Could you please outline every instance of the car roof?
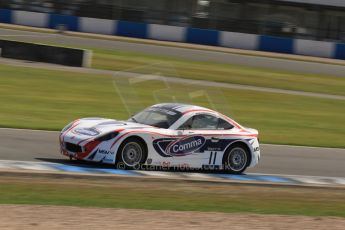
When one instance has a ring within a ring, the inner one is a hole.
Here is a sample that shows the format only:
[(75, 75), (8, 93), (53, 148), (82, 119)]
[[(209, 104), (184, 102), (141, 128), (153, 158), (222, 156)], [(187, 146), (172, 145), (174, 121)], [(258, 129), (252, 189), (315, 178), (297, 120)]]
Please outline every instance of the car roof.
[(162, 104), (157, 104), (152, 106), (152, 107), (165, 108), (163, 109), (173, 110), (177, 111), (181, 113), (184, 113), (188, 111), (199, 110), (203, 110), (211, 112), (216, 112), (212, 110), (204, 107), (194, 105), (179, 103), (160, 103)]
[(215, 113), (219, 115), (228, 121), (233, 125), (239, 128), (243, 127), (242, 126), (230, 118), (220, 113), (210, 109), (203, 107), (194, 105), (179, 103), (160, 103), (162, 104), (157, 104), (150, 107), (153, 108), (157, 108), (164, 109), (177, 112), (183, 114), (190, 112), (199, 111), (207, 112), (211, 113)]

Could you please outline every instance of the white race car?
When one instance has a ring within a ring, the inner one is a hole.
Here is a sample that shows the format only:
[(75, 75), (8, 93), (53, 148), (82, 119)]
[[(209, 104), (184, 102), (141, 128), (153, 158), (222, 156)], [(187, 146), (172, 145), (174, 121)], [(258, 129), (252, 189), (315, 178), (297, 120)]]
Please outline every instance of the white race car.
[(111, 119), (97, 118), (86, 118), (77, 120), (69, 124), (61, 131), (60, 138), (61, 153), (73, 159), (113, 164), (121, 168), (139, 169), (143, 166), (152, 168), (156, 167), (192, 169), (218, 169), (237, 174), (243, 172), (246, 168), (255, 166), (259, 162), (260, 154), (257, 130), (243, 127), (228, 117), (210, 109), (186, 104), (167, 103), (154, 105), (138, 113), (126, 121), (119, 121)]

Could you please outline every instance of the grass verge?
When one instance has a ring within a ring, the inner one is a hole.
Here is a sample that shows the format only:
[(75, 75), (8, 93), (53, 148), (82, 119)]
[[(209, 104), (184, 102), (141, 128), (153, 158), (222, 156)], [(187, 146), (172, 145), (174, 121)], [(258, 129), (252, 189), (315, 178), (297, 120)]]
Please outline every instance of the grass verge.
[(102, 179), (87, 180), (79, 179), (46, 179), (30, 178), (12, 179), (0, 178), (0, 204), (25, 204), (58, 205), (119, 208), (127, 208), (161, 210), (229, 212), (268, 214), (319, 216), (332, 216), (345, 217), (345, 195), (342, 189), (320, 188), (299, 188), (239, 185), (214, 184), (178, 182), (168, 182), (133, 180), (132, 179), (113, 181), (102, 181)]
[(222, 112), (246, 126), (260, 129), (260, 140), (264, 143), (286, 144), (333, 147), (344, 148), (345, 124), (342, 119), (345, 112), (345, 101), (315, 98), (282, 94), (269, 93), (241, 90), (236, 90), (167, 83), (159, 80), (134, 81), (120, 76), (98, 75), (79, 73), (0, 65), (0, 83), (2, 87), (0, 93), (0, 127), (58, 130), (71, 121), (81, 117), (105, 117), (119, 119), (123, 119), (145, 107), (160, 102), (175, 101), (195, 104), (213, 108)]
[[(345, 77), (339, 77), (335, 76), (300, 73), (263, 68), (259, 68), (237, 65), (223, 64), (214, 62), (194, 61), (187, 58), (175, 58), (171, 57), (167, 54), (157, 55), (147, 54), (136, 52), (118, 51), (113, 48), (108, 50), (95, 48), (90, 46), (81, 46), (76, 44), (71, 48), (77, 48), (92, 49), (94, 53), (92, 61), (92, 67), (94, 68), (121, 71), (125, 70), (142, 73), (153, 72), (149, 69), (153, 65), (160, 66), (166, 76), (171, 76), (190, 79), (205, 80), (227, 83), (239, 84), (264, 87), (311, 92), (340, 95), (345, 95)], [(43, 39), (39, 42), (54, 45), (60, 45), (52, 40), (46, 41)], [(147, 68), (136, 68), (139, 66), (147, 66)], [(16, 40), (22, 40), (26, 38), (16, 38)]]
[[(100, 69), (114, 70), (118, 71), (127, 69), (133, 72), (146, 73), (152, 63), (157, 63), (156, 66), (161, 66), (166, 76), (171, 76), (190, 79), (205, 80), (228, 83), (248, 85), (273, 88), (311, 92), (340, 95), (345, 95), (345, 78), (341, 77), (322, 75), (299, 73), (252, 67), (246, 66), (223, 64), (210, 62), (194, 61), (186, 59), (178, 59), (165, 56), (157, 56), (138, 53), (114, 51), (107, 50), (93, 49), (94, 53), (93, 60), (93, 67)], [(135, 67), (147, 65), (147, 68), (137, 68)]]

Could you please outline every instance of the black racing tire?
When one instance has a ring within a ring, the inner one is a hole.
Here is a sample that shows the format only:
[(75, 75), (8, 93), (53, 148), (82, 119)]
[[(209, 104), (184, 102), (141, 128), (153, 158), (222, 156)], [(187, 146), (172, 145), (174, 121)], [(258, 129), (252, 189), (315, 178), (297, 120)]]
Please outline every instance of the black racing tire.
[(140, 169), (145, 162), (146, 162), (147, 156), (147, 148), (145, 143), (141, 138), (137, 137), (130, 137), (123, 141), (123, 142), (120, 146), (117, 153), (116, 162), (116, 168), (121, 169)]
[(246, 169), (249, 165), (251, 161), (251, 156), (249, 148), (243, 143), (236, 143), (228, 148), (225, 153), (223, 157), (223, 168), (225, 172), (233, 174), (242, 174)]

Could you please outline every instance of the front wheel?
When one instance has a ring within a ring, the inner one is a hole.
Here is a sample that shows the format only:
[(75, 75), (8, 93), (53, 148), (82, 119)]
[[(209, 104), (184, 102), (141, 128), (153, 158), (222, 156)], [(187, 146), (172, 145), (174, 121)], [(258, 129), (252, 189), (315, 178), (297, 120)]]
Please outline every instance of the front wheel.
[(117, 164), (118, 168), (122, 163), (122, 168), (129, 169), (137, 169), (142, 164), (146, 161), (147, 154), (146, 151), (145, 145), (142, 141), (137, 138), (129, 138), (122, 143), (118, 151)]
[(226, 171), (233, 174), (240, 174), (245, 171), (249, 164), (250, 158), (250, 154), (249, 149), (242, 145), (234, 145), (228, 149), (223, 158), (223, 164), (225, 171)]

